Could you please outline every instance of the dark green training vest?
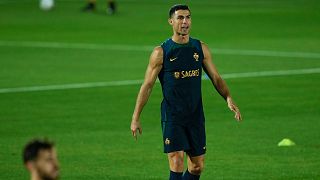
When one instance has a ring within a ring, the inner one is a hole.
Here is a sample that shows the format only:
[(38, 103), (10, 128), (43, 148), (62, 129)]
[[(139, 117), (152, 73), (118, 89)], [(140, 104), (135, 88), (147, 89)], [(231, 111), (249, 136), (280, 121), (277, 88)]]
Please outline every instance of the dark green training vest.
[(163, 51), (163, 66), (158, 77), (162, 86), (163, 100), (161, 106), (162, 121), (170, 121), (180, 123), (188, 122), (199, 119), (204, 120), (202, 103), (201, 88), (202, 62), (204, 57), (200, 41), (189, 37), (189, 42), (185, 44), (180, 44), (176, 43), (170, 38), (161, 44)]

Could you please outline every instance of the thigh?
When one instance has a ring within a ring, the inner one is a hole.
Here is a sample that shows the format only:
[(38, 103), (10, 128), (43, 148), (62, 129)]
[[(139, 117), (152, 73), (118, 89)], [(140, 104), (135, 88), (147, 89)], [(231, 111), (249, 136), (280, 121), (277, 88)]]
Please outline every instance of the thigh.
[(205, 127), (204, 122), (195, 122), (197, 123), (192, 123), (188, 125), (187, 131), (190, 148), (186, 153), (189, 155), (187, 156), (194, 157), (199, 156), (205, 154), (206, 150), (206, 140)]
[(168, 153), (167, 152), (169, 163), (172, 161), (176, 161), (178, 160), (183, 162), (184, 156), (184, 151), (177, 151)]
[(163, 136), (163, 138), (164, 152), (167, 153), (179, 151), (185, 151), (189, 149), (190, 148), (188, 138), (187, 136), (185, 127), (179, 124), (174, 123), (170, 122), (162, 122)]

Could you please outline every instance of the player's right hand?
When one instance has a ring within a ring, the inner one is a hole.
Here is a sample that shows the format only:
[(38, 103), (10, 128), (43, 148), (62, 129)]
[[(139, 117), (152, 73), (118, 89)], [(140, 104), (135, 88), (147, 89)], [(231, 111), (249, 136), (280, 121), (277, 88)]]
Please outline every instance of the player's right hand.
[(141, 136), (142, 132), (142, 129), (140, 123), (140, 121), (139, 120), (135, 120), (133, 119), (131, 123), (131, 129), (133, 137), (137, 140), (137, 136), (138, 134), (137, 135), (138, 131)]
[(229, 109), (235, 113), (235, 118), (239, 123), (242, 119), (241, 114), (239, 109), (235, 103), (233, 101), (231, 97), (228, 97), (227, 100), (227, 102)]

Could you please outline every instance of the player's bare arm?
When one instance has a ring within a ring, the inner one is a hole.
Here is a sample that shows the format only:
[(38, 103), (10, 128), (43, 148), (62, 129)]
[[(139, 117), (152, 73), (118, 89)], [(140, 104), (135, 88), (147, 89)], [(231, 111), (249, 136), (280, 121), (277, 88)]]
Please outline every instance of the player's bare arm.
[(139, 131), (140, 135), (142, 132), (142, 130), (140, 122), (140, 115), (142, 111), (143, 108), (147, 102), (151, 93), (153, 87), (158, 75), (162, 68), (163, 60), (163, 52), (162, 48), (158, 45), (153, 51), (150, 57), (149, 63), (146, 71), (144, 81), (142, 85), (138, 94), (134, 111), (132, 118), (131, 127), (132, 134), (137, 140), (137, 132)]
[(235, 116), (236, 120), (240, 121), (241, 119), (241, 114), (239, 109), (235, 103), (233, 101), (228, 88), (225, 82), (221, 77), (212, 61), (212, 59), (210, 51), (207, 45), (203, 43), (202, 42), (202, 47), (204, 55), (203, 66), (204, 64), (204, 69), (209, 77), (215, 88), (218, 92), (227, 102), (229, 109), (235, 113)]

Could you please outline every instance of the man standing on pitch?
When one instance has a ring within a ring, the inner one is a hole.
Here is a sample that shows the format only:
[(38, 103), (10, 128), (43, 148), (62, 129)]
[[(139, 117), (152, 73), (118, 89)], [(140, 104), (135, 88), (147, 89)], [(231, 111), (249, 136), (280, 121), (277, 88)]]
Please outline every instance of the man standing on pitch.
[[(164, 152), (168, 154), (170, 170), (170, 180), (181, 179), (199, 179), (204, 166), (204, 155), (206, 151), (205, 122), (202, 103), (201, 88), (201, 80), (202, 68), (205, 70), (219, 94), (226, 100), (228, 106), (235, 114), (236, 120), (241, 121), (241, 116), (240, 111), (233, 101), (229, 92), (227, 86), (220, 76), (215, 66), (212, 62), (211, 54), (207, 45), (200, 41), (190, 37), (189, 33), (191, 26), (191, 11), (187, 5), (175, 5), (170, 9), (168, 22), (173, 27), (173, 36), (157, 47), (153, 51), (146, 71), (145, 78), (138, 95), (131, 123), (131, 130), (135, 138), (137, 138), (137, 132), (142, 133), (142, 129), (139, 120), (141, 112), (149, 97), (157, 77), (159, 78), (162, 88), (163, 96), (163, 100), (161, 104), (161, 112)], [(184, 151), (186, 153), (188, 168), (183, 175), (184, 167)]]

